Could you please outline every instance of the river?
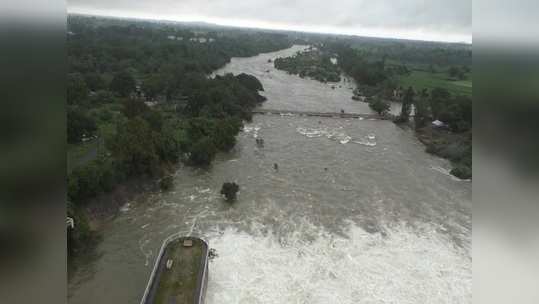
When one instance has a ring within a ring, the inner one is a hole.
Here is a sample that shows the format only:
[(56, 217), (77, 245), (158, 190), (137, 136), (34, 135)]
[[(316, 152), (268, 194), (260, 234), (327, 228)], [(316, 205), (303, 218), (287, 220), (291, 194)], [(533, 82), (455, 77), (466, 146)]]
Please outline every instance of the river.
[[(68, 301), (74, 304), (98, 303), (111, 304), (139, 302), (161, 243), (170, 234), (178, 232), (203, 236), (218, 255), (209, 265), (207, 304), (236, 303), (472, 303), (471, 240), (471, 183), (454, 178), (447, 173), (450, 166), (445, 160), (429, 155), (411, 131), (397, 126), (390, 121), (270, 115), (255, 115), (238, 137), (238, 143), (230, 153), (220, 154), (210, 169), (205, 170), (179, 166), (175, 176), (173, 190), (168, 192), (152, 191), (143, 194), (123, 207), (120, 215), (103, 226), (103, 237), (93, 259), (81, 265), (69, 281)], [(254, 75), (262, 82), (267, 100), (262, 107), (271, 109), (316, 111), (371, 113), (366, 104), (352, 100), (352, 84), (344, 80), (335, 87), (275, 70), (268, 60), (292, 54), (303, 47), (295, 46), (287, 50), (246, 58), (237, 58), (216, 73), (246, 73)], [(236, 181), (242, 189), (235, 204), (225, 203), (218, 193), (224, 181)], [(256, 147), (256, 137), (265, 139), (265, 147)], [(278, 163), (278, 170), (274, 170), (273, 163)]]

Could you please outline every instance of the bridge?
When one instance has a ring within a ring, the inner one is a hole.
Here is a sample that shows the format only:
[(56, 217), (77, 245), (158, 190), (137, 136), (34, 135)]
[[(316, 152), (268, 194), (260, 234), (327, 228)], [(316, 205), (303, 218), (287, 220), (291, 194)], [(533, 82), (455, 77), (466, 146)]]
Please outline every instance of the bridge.
[(286, 110), (264, 109), (256, 109), (251, 112), (254, 114), (263, 114), (286, 115), (311, 116), (318, 117), (344, 118), (352, 118), (375, 119), (390, 119), (393, 117), (388, 114), (381, 116), (377, 114), (369, 113), (360, 113), (338, 112), (320, 112), (302, 111)]

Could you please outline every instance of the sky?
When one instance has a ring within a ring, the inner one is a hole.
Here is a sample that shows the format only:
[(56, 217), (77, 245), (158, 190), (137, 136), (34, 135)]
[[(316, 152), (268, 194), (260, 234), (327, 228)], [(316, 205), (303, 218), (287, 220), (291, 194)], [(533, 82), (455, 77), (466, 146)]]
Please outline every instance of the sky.
[(68, 0), (68, 12), (84, 14), (178, 21), (200, 21), (231, 26), (263, 28), (366, 36), (454, 42), (472, 42), (472, 0), (291, 0), (121, 0)]

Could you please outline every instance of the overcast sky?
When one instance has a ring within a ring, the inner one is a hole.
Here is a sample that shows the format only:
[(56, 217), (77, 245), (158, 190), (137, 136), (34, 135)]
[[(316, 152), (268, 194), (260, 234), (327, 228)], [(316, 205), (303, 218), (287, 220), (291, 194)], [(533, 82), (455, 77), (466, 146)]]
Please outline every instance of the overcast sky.
[(388, 37), (427, 40), (461, 42), (472, 42), (472, 0), (150, 0), (68, 0), (68, 12), (101, 15), (184, 21), (202, 21), (226, 25), (295, 30), (317, 32), (350, 34), (366, 36)]

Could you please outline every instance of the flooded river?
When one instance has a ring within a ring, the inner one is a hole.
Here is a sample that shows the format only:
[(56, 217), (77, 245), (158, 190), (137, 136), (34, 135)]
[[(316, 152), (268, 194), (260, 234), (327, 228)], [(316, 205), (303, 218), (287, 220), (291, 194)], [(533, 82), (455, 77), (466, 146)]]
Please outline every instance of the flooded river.
[[(219, 255), (210, 263), (207, 304), (232, 303), (250, 304), (264, 303), (471, 303), (471, 183), (451, 177), (447, 174), (448, 163), (426, 153), (411, 131), (400, 128), (389, 121), (270, 115), (256, 115), (239, 136), (237, 146), (229, 153), (220, 155), (209, 170), (180, 167), (176, 173), (173, 190), (169, 192), (147, 192), (123, 207), (120, 215), (104, 226), (103, 241), (98, 245), (96, 258), (81, 266), (69, 282), (69, 304), (98, 303), (111, 304), (139, 302), (161, 243), (170, 234), (180, 232), (204, 237)], [(248, 58), (237, 58), (216, 73), (248, 73), (260, 78), (268, 98), (263, 107), (269, 109), (292, 110), (371, 113), (366, 104), (352, 100), (352, 84), (344, 80), (335, 86), (297, 77), (274, 69), (269, 59), (290, 55), (303, 47), (296, 46), (290, 49)], [(236, 181), (241, 188), (238, 200), (232, 205), (225, 203), (218, 193), (224, 181)], [(255, 138), (264, 138), (265, 147), (257, 147)]]

